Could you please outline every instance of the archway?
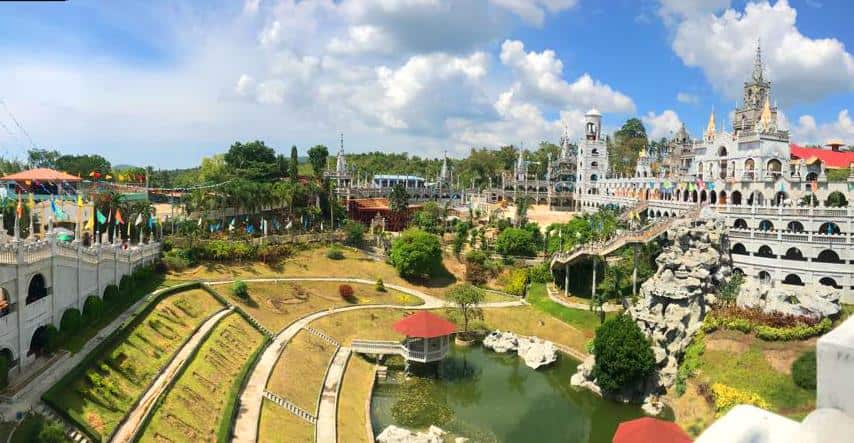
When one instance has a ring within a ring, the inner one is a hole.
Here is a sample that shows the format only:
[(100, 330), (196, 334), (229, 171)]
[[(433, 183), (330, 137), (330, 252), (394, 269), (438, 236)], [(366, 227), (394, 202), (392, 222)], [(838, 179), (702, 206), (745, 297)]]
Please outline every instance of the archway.
[(773, 223), (769, 220), (764, 220), (760, 221), (758, 229), (764, 231), (769, 231), (774, 229)]
[(840, 260), (839, 255), (833, 250), (828, 249), (820, 252), (817, 257), (814, 261), (824, 263), (844, 263), (844, 261)]
[(698, 192), (695, 190), (691, 192), (692, 202), (698, 202)]
[(44, 277), (40, 274), (35, 274), (30, 281), (27, 294), (26, 300), (26, 304), (28, 305), (34, 302), (47, 296), (47, 290), (45, 281)]
[(4, 288), (0, 288), (0, 317), (3, 317), (11, 313), (11, 309), (9, 292)]
[(763, 204), (764, 199), (763, 194), (759, 191), (753, 191), (748, 198), (747, 203), (747, 205), (752, 206), (759, 206)]
[(787, 230), (791, 232), (798, 233), (802, 232), (804, 231), (804, 227), (801, 222), (797, 221), (792, 221), (787, 224)]
[(789, 260), (802, 261), (806, 261), (806, 259), (801, 251), (797, 247), (792, 247), (787, 250), (783, 258)]
[(758, 250), (758, 251), (755, 255), (759, 257), (770, 258), (776, 258), (776, 256), (773, 252), (773, 251), (770, 247), (766, 245), (762, 245)]
[(784, 202), (788, 199), (788, 195), (786, 192), (782, 191), (778, 191), (775, 195), (773, 203), (776, 206), (782, 206)]
[(782, 167), (782, 163), (776, 159), (772, 159), (767, 162), (766, 170), (775, 177), (779, 177), (781, 173)]
[(717, 197), (715, 191), (710, 191), (709, 194), (709, 200), (710, 204), (717, 204)]
[(798, 275), (794, 274), (788, 274), (783, 281), (784, 284), (803, 286), (804, 284), (802, 280)]
[(841, 231), (839, 227), (835, 223), (831, 222), (826, 222), (819, 227), (818, 233), (828, 235), (840, 235)]
[(766, 271), (760, 271), (758, 275), (758, 278), (761, 284), (770, 284), (771, 282), (771, 274)]
[(752, 180), (754, 177), (755, 163), (753, 159), (747, 159), (744, 163), (744, 173), (746, 177)]
[(719, 194), (718, 198), (719, 204), (723, 205), (727, 204), (727, 195), (726, 191), (721, 191)]
[(700, 193), (700, 202), (702, 203), (707, 201), (707, 195), (706, 190), (702, 190)]
[(740, 229), (748, 229), (748, 226), (746, 220), (739, 218), (734, 221), (733, 228)]
[(37, 355), (35, 356), (43, 355), (47, 349), (48, 344), (49, 336), (46, 325), (42, 325), (35, 330), (31, 338), (29, 349), (27, 355)]
[(731, 200), (731, 204), (734, 205), (741, 205), (742, 203), (742, 196), (740, 191), (735, 191), (732, 193)]
[(818, 177), (818, 174), (815, 172), (811, 172), (807, 174), (805, 178), (806, 181), (809, 182), (817, 181)]
[(731, 254), (742, 255), (748, 255), (748, 252), (743, 244), (739, 243), (737, 243), (732, 247), (731, 252)]
[(838, 289), (842, 289), (842, 286), (838, 285), (836, 281), (832, 278), (828, 277), (824, 277), (819, 280), (820, 285), (835, 287), (834, 288)]
[(825, 206), (830, 207), (844, 207), (848, 206), (848, 201), (845, 196), (845, 195), (838, 191), (834, 191), (828, 195), (827, 199), (825, 202)]

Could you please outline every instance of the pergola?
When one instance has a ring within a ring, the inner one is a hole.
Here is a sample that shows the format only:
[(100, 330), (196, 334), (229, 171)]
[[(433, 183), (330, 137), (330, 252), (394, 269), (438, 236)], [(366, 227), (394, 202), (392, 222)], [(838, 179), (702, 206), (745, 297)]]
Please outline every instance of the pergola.
[(448, 351), (450, 335), (456, 330), (456, 325), (438, 316), (426, 311), (420, 311), (394, 323), (394, 329), (406, 336), (403, 345), (405, 352), (404, 358), (408, 361), (416, 361), (424, 363), (442, 360)]

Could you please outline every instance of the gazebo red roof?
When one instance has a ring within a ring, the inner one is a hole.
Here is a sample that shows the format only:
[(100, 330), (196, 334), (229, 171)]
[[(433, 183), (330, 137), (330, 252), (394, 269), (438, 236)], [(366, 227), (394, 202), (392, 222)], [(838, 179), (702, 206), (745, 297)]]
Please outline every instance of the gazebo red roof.
[(427, 311), (420, 311), (401, 320), (397, 321), (394, 325), (395, 330), (406, 335), (407, 337), (430, 338), (449, 335), (456, 330), (456, 325)]
[(53, 182), (58, 181), (75, 182), (79, 182), (81, 178), (63, 172), (48, 168), (37, 168), (4, 176), (1, 180), (14, 181), (34, 181)]
[(835, 151), (818, 148), (807, 148), (794, 144), (790, 144), (790, 148), (791, 156), (798, 159), (809, 160), (814, 157), (819, 159), (827, 168), (848, 168), (851, 163), (854, 163), (854, 152)]
[(641, 418), (621, 423), (618, 427), (612, 440), (613, 443), (691, 443), (692, 439), (675, 423), (649, 417)]

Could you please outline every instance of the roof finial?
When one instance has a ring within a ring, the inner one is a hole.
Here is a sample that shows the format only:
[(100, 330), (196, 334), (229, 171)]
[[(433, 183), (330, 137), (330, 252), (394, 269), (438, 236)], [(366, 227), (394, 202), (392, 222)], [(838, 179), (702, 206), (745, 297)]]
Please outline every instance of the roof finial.
[(761, 53), (761, 43), (760, 39), (757, 39), (756, 53), (755, 56), (753, 72), (753, 81), (762, 81), (763, 77), (763, 69)]

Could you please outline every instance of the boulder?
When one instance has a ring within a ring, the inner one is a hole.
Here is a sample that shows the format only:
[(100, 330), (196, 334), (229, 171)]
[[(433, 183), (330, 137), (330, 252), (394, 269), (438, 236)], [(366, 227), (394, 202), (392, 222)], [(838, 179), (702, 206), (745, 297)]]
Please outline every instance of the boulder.
[(520, 338), (518, 341), (517, 355), (525, 361), (526, 365), (534, 369), (553, 363), (557, 360), (557, 349), (552, 342), (543, 340)]
[(376, 437), (376, 441), (380, 443), (444, 443), (443, 435), (447, 433), (436, 426), (432, 426), (425, 432), (416, 432), (400, 427), (389, 425)]
[(518, 338), (515, 334), (508, 332), (501, 332), (499, 329), (487, 335), (483, 340), (483, 346), (498, 353), (505, 353), (516, 350), (518, 345)]
[(744, 308), (757, 308), (767, 313), (777, 313), (787, 315), (821, 318), (837, 315), (841, 309), (839, 302), (841, 295), (841, 291), (832, 287), (818, 284), (809, 284), (804, 286), (786, 285), (780, 285), (774, 286), (751, 281), (743, 285), (736, 299), (737, 306)]

